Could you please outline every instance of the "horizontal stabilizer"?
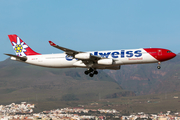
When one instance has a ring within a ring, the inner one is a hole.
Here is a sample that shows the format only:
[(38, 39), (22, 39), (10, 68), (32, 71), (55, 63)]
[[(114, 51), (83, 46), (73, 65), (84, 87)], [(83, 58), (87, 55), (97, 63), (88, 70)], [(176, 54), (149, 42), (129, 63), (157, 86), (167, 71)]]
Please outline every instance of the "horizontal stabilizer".
[(27, 57), (23, 56), (25, 57), (22, 57), (10, 54), (5, 54), (5, 55), (16, 58), (17, 59), (22, 61), (26, 61), (27, 59)]

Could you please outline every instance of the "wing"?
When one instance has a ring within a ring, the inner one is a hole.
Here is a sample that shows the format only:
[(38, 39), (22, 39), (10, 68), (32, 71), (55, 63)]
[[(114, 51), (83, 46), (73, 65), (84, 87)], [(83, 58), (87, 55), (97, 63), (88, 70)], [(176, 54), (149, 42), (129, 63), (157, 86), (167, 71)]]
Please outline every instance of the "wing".
[(68, 55), (72, 56), (79, 53), (84, 53), (82, 52), (73, 50), (59, 46), (54, 43), (51, 41), (49, 41), (50, 45), (63, 51)]
[[(85, 53), (86, 52), (77, 51), (73, 50), (63, 47), (57, 45), (51, 41), (49, 41), (50, 45), (63, 51), (68, 55), (73, 57), (77, 54), (81, 53)], [(108, 58), (104, 58), (99, 56), (91, 55), (91, 59), (89, 60), (94, 60), (92, 61), (102, 59), (106, 59)]]
[(9, 54), (4, 54), (9, 56), (12, 57), (13, 57), (17, 59), (22, 61), (26, 61), (27, 59), (27, 57), (23, 56), (25, 57), (20, 57), (15, 55)]

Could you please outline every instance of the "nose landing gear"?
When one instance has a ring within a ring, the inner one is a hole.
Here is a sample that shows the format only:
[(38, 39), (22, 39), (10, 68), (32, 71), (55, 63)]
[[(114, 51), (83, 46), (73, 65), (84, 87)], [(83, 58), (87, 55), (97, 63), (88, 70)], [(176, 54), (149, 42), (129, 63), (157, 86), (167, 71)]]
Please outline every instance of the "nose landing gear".
[(98, 74), (98, 71), (96, 69), (90, 68), (88, 69), (84, 72), (87, 76), (89, 74), (90, 77), (94, 77), (93, 76)]
[(161, 68), (160, 64), (162, 63), (158, 62), (158, 64), (157, 68), (160, 69)]
[(162, 68), (160, 67), (162, 66), (157, 66), (158, 69)]

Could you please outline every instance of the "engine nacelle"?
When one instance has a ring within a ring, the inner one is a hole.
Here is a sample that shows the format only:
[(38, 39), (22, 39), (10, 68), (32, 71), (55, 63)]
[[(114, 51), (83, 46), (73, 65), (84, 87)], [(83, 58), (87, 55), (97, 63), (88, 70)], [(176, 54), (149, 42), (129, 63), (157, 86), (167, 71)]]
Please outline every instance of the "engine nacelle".
[(100, 59), (102, 60), (98, 60), (97, 63), (101, 65), (112, 65), (113, 64), (113, 60), (111, 59)]
[(78, 53), (80, 54), (76, 54), (75, 57), (75, 58), (83, 60), (87, 60), (91, 58), (91, 54), (89, 53)]

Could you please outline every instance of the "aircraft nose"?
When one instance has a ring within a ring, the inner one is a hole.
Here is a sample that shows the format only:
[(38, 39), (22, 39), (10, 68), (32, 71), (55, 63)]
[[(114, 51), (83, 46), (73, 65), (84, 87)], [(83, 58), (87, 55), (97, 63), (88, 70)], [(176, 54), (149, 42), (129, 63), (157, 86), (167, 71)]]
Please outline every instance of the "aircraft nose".
[(161, 56), (158, 56), (158, 60), (160, 61), (164, 61), (169, 60), (175, 57), (177, 55), (169, 50), (167, 50), (163, 52), (165, 53)]
[(172, 55), (172, 58), (176, 57), (176, 54), (174, 53), (172, 53), (171, 57)]

